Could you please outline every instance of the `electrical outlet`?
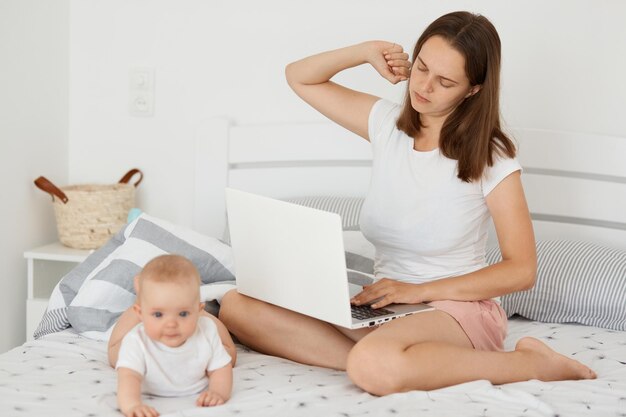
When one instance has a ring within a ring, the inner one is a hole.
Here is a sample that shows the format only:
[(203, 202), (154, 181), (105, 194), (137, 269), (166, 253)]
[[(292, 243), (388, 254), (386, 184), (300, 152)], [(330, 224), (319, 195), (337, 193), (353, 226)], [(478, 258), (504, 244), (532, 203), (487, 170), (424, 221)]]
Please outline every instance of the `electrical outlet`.
[(137, 117), (150, 117), (154, 115), (155, 99), (155, 73), (153, 68), (134, 68), (130, 70), (129, 108), (130, 115)]

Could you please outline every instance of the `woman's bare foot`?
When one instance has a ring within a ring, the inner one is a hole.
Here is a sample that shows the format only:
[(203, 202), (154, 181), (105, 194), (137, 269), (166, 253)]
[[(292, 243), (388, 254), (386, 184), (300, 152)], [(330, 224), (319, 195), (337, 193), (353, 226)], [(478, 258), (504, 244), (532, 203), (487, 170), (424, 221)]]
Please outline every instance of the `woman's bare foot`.
[(593, 370), (581, 363), (556, 352), (542, 342), (532, 337), (524, 337), (516, 343), (515, 351), (521, 352), (532, 355), (536, 358), (537, 370), (537, 379), (544, 381), (574, 380), (585, 379), (595, 379), (597, 376)]

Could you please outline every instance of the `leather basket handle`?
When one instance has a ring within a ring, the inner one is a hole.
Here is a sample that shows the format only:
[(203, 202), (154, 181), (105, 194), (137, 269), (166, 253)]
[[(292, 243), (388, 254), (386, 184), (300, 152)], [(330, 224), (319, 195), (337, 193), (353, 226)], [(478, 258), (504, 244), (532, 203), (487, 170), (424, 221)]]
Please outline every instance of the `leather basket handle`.
[(143, 178), (143, 174), (142, 171), (136, 168), (134, 168), (130, 170), (117, 182), (120, 183), (129, 183), (129, 182), (134, 175), (139, 174), (139, 179), (133, 184), (135, 188), (136, 187), (140, 184)]
[(38, 188), (52, 196), (53, 202), (55, 196), (61, 200), (65, 205), (68, 201), (68, 197), (56, 186), (50, 181), (46, 177), (40, 176), (33, 182)]

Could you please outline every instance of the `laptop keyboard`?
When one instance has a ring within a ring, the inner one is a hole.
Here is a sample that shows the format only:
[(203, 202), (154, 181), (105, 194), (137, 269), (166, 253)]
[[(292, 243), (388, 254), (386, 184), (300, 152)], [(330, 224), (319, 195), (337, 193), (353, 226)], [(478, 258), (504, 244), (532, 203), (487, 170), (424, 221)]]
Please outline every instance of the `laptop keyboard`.
[(393, 314), (393, 311), (386, 309), (382, 308), (376, 309), (371, 308), (369, 305), (363, 305), (359, 306), (351, 305), (351, 313), (353, 318), (361, 320), (366, 319), (377, 317), (390, 314)]

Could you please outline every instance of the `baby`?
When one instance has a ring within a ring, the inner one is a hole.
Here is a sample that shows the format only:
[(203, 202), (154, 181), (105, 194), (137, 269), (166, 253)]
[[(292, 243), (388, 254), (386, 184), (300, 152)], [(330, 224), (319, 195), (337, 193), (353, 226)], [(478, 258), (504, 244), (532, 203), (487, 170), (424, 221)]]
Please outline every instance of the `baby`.
[(133, 307), (141, 322), (124, 337), (116, 366), (118, 377), (118, 389), (117, 396), (120, 409), (126, 417), (155, 417), (159, 414), (154, 408), (142, 403), (141, 392), (161, 396), (184, 396), (202, 392), (196, 402), (198, 406), (213, 406), (222, 404), (229, 399), (232, 387), (232, 373), (231, 358), (224, 348), (215, 324), (210, 318), (200, 316), (204, 304), (200, 302), (200, 277), (194, 265), (184, 257), (176, 255), (162, 255), (148, 262), (134, 281), (137, 296), (136, 303)]

